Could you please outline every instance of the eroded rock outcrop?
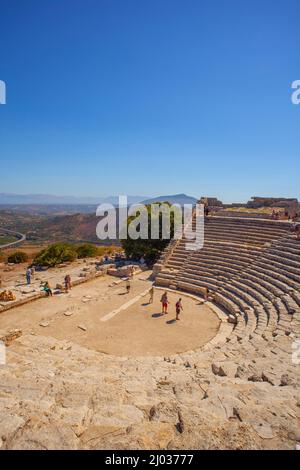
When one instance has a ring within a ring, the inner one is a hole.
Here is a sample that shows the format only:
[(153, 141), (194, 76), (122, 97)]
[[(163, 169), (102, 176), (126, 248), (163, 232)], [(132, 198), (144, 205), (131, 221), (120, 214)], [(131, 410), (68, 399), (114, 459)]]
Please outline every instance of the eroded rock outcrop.
[[(269, 448), (292, 449), (298, 441), (299, 410), (297, 376), (289, 370), (289, 380), (282, 376), (281, 366), (273, 363), (273, 371), (286, 386), (265, 381), (248, 381), (248, 374), (252, 370), (246, 362), (239, 366), (237, 361), (219, 362), (220, 352), (215, 349), (176, 356), (176, 361), (156, 357), (142, 358), (118, 358), (95, 352), (66, 341), (59, 341), (45, 336), (23, 336), (12, 343), (7, 352), (7, 365), (0, 368), (0, 445), (2, 449), (224, 449), (260, 449)], [(243, 367), (244, 376), (236, 377), (237, 367)], [(224, 346), (226, 354), (233, 350), (229, 343)], [(255, 367), (260, 367), (260, 358), (257, 353)], [(188, 360), (191, 367), (184, 366)]]

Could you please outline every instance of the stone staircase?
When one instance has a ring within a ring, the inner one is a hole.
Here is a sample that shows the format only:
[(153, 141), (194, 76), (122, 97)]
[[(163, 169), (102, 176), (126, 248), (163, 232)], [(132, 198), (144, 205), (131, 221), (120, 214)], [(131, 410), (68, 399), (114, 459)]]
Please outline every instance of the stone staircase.
[[(156, 276), (156, 285), (202, 295), (207, 287), (214, 296), (214, 302), (227, 313), (235, 316), (236, 326), (232, 334), (240, 341), (261, 337), (267, 341), (280, 335), (295, 338), (299, 336), (300, 302), (300, 244), (291, 233), (288, 223), (261, 220), (208, 217), (205, 222), (205, 240), (203, 249), (196, 251), (187, 251), (185, 247), (186, 239), (183, 237)], [(196, 224), (193, 220), (192, 229)]]

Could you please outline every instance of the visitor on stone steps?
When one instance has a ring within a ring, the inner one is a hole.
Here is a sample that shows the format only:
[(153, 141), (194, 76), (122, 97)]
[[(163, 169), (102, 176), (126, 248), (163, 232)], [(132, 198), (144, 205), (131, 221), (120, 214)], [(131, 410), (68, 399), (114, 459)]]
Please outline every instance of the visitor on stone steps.
[(43, 286), (43, 290), (46, 292), (47, 296), (52, 296), (52, 294), (53, 296), (52, 291), (48, 282), (49, 281), (46, 281)]
[(28, 285), (32, 284), (31, 283), (31, 270), (28, 266), (26, 273), (27, 286)]
[(209, 290), (206, 286), (204, 289), (204, 300), (207, 301), (208, 301), (209, 295)]
[(179, 299), (176, 303), (176, 319), (177, 321), (180, 320), (179, 316), (181, 312), (183, 309), (181, 300), (182, 300), (180, 297)]
[(65, 289), (66, 293), (70, 292), (68, 291), (71, 290), (71, 276), (68, 274), (67, 274), (64, 279), (65, 283)]
[(168, 292), (164, 292), (164, 293), (161, 298), (162, 308), (162, 314), (166, 314), (168, 313), (167, 310), (169, 302), (168, 300), (167, 293)]
[(131, 285), (130, 279), (127, 279), (126, 282), (126, 289), (128, 295), (130, 293)]
[(149, 300), (149, 304), (153, 303), (154, 292), (154, 288), (153, 285), (150, 289), (149, 293), (150, 297)]

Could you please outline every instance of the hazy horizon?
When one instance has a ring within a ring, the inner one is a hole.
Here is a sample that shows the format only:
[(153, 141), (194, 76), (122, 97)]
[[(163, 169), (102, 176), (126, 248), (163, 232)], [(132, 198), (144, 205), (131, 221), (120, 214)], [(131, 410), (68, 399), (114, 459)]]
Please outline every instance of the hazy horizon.
[[(258, 194), (250, 196), (247, 200), (241, 201), (231, 201), (220, 198), (218, 194), (210, 195), (200, 194), (197, 196), (185, 193), (169, 194), (144, 195), (122, 194), (124, 195), (112, 194), (93, 196), (86, 195), (80, 196), (67, 194), (67, 195), (48, 194), (44, 193), (39, 194), (31, 193), (26, 194), (8, 193), (0, 193), (0, 205), (27, 205), (56, 205), (73, 205), (94, 205), (107, 199), (108, 202), (116, 199), (120, 196), (127, 196), (129, 203), (140, 201), (145, 201), (161, 197), (168, 197), (185, 196), (188, 198), (193, 198), (198, 199), (203, 196), (210, 197), (216, 197), (224, 203), (227, 204), (242, 203), (246, 203), (251, 200), (252, 197), (262, 197), (285, 198), (281, 195), (272, 195)], [(11, 199), (11, 202), (3, 202), (4, 198)], [(52, 198), (51, 202), (45, 202), (47, 198)], [(25, 199), (21, 203), (20, 201), (21, 197)], [(290, 198), (297, 198), (297, 196), (290, 196)], [(32, 198), (30, 203), (26, 199)], [(43, 202), (39, 202), (39, 200), (45, 200)], [(17, 201), (13, 201), (15, 197)], [(32, 200), (36, 198), (34, 203)]]

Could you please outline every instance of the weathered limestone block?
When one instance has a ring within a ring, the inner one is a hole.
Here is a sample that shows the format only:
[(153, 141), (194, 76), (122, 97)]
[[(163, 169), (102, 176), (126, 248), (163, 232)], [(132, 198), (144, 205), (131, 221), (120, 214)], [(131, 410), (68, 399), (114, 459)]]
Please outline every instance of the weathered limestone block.
[(229, 361), (228, 362), (216, 363), (218, 362), (212, 363), (212, 372), (216, 375), (222, 377), (227, 377), (234, 378), (236, 375), (237, 370), (237, 366), (238, 365), (233, 362)]
[(9, 449), (16, 450), (74, 450), (78, 449), (79, 441), (76, 435), (70, 426), (65, 425), (63, 422), (55, 422), (49, 423), (40, 421), (39, 423), (28, 427), (14, 439), (13, 444)]
[(253, 428), (262, 439), (270, 439), (274, 438), (274, 433), (270, 424), (266, 423), (257, 423), (253, 424), (252, 425)]
[(6, 413), (3, 411), (1, 411), (0, 418), (0, 448), (4, 443), (8, 441), (16, 434), (18, 430), (24, 426), (25, 422), (23, 418), (10, 414)]
[(15, 340), (21, 336), (22, 336), (22, 330), (18, 329), (13, 329), (15, 330), (10, 330), (6, 332), (2, 331), (0, 331), (0, 341), (1, 341), (7, 346), (8, 346)]
[(92, 424), (95, 425), (102, 426), (125, 427), (143, 421), (144, 416), (141, 410), (132, 405), (109, 405), (107, 404), (94, 413), (92, 417)]
[(158, 421), (164, 423), (171, 423), (176, 424), (178, 420), (178, 416), (179, 408), (177, 403), (173, 401), (174, 402), (161, 402), (156, 405), (152, 406), (149, 413), (149, 417), (150, 421)]
[(228, 323), (233, 324), (237, 324), (237, 318), (234, 316), (230, 314), (227, 319)]

